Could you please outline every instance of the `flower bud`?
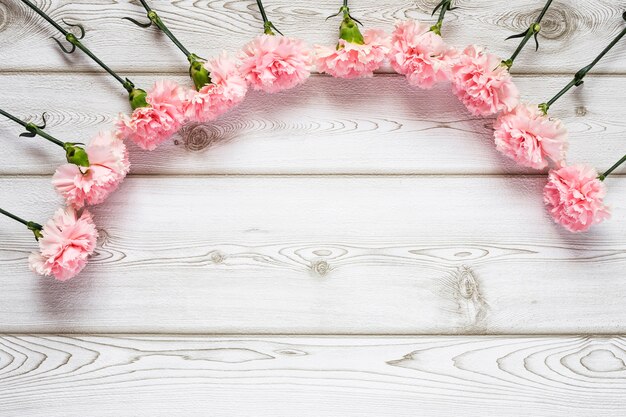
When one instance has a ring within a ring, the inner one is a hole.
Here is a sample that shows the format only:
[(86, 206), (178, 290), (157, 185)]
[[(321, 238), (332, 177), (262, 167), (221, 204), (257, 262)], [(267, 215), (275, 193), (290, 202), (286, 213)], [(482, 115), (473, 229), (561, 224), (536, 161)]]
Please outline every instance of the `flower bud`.
[(147, 93), (143, 89), (133, 88), (129, 93), (129, 99), (131, 106), (132, 110), (143, 107), (148, 107), (148, 104), (146, 100)]
[(64, 148), (66, 151), (66, 158), (68, 162), (77, 165), (77, 166), (90, 167), (88, 155), (85, 149), (73, 143), (65, 143)]
[(362, 45), (364, 44), (364, 40), (363, 36), (360, 31), (356, 22), (348, 15), (344, 15), (344, 17), (340, 26), (340, 38), (348, 42), (356, 44)]
[(206, 85), (211, 83), (210, 73), (208, 70), (195, 54), (191, 54), (188, 59), (190, 63), (189, 73), (194, 83), (196, 90), (199, 90)]

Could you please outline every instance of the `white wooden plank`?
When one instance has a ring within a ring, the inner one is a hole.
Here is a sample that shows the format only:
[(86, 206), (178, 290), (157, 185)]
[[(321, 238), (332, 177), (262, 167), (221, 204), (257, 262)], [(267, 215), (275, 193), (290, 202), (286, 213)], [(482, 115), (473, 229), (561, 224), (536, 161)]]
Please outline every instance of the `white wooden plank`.
[[(0, 225), (0, 286), (3, 290), (0, 308), (0, 332), (114, 332), (423, 334), (444, 333), (625, 333), (626, 314), (624, 268), (626, 248), (626, 180), (611, 177), (607, 202), (613, 206), (613, 219), (583, 235), (571, 235), (550, 222), (540, 199), (544, 178), (434, 177), (243, 177), (133, 177), (105, 204), (93, 210), (102, 235), (97, 256), (78, 279), (63, 284), (28, 273), (26, 257), (36, 244), (20, 224), (3, 219)], [(47, 178), (0, 179), (4, 207), (30, 219), (45, 220), (58, 204)]]
[[(469, 115), (445, 85), (432, 91), (418, 91), (409, 87), (400, 76), (380, 76), (374, 79), (345, 81), (317, 76), (299, 89), (272, 96), (254, 93), (235, 111), (212, 124), (198, 127), (188, 126), (181, 136), (153, 152), (145, 152), (131, 145), (132, 172), (143, 174), (361, 174), (365, 173), (404, 174), (491, 174), (532, 172), (520, 168), (494, 150), (492, 134), (492, 119), (475, 118)], [(66, 141), (88, 141), (98, 130), (112, 128), (114, 116), (129, 107), (123, 91), (106, 78), (86, 75), (0, 74), (0, 85), (4, 86), (2, 107), (26, 118), (37, 119), (44, 110), (49, 114), (48, 131)], [(585, 162), (606, 169), (625, 152), (626, 120), (623, 116), (621, 91), (626, 91), (626, 77), (590, 77), (583, 87), (566, 96), (553, 107), (552, 114), (563, 119), (570, 131), (570, 161)], [(60, 149), (40, 139), (17, 138), (23, 128), (4, 118), (0, 123), (0, 137), (7, 151), (0, 153), (0, 174), (51, 174), (64, 158)], [(567, 83), (568, 77), (524, 77), (515, 78), (527, 99), (540, 103)], [(135, 77), (143, 85), (150, 85), (158, 75)]]
[[(47, 2), (35, 1), (58, 21), (65, 19), (71, 23), (82, 22), (88, 31), (84, 42), (106, 62), (122, 72), (137, 71), (172, 71), (185, 72), (185, 58), (174, 46), (154, 29), (141, 29), (120, 18), (128, 16), (145, 21), (145, 13), (138, 2), (106, 0), (77, 2), (69, 0)], [(534, 53), (530, 44), (519, 58), (514, 69), (519, 72), (560, 72), (572, 73), (588, 63), (622, 28), (623, 3), (606, 0), (575, 0), (553, 4), (542, 23), (540, 52)], [(194, 1), (190, 0), (172, 2), (160, 0), (151, 2), (170, 28), (188, 48), (204, 56), (214, 55), (224, 50), (236, 51), (253, 36), (261, 33), (260, 17), (255, 2), (247, 0)], [(544, 4), (543, 0), (516, 2), (495, 2), (487, 0), (457, 1), (458, 9), (448, 14), (444, 27), (444, 35), (449, 43), (461, 47), (470, 43), (484, 45), (507, 58), (517, 46), (517, 40), (503, 41), (506, 37), (525, 30), (536, 17)], [(0, 70), (62, 70), (70, 64), (79, 69), (94, 69), (94, 64), (78, 54), (67, 58), (48, 37), (59, 35), (18, 1), (0, 2), (0, 36), (7, 40), (0, 51)], [(270, 17), (283, 33), (315, 43), (332, 44), (336, 39), (339, 22), (337, 18), (324, 22), (325, 17), (336, 12), (341, 4), (339, 0), (322, 0), (314, 3), (273, 0), (267, 2), (266, 8)], [(430, 14), (438, 0), (364, 0), (351, 4), (352, 12), (368, 27), (379, 27), (389, 31), (396, 20), (410, 18), (434, 22)], [(602, 72), (625, 72), (626, 49), (617, 47), (597, 68)]]
[(238, 338), (159, 336), (39, 336), (9, 335), (0, 338), (0, 416), (114, 416), (118, 415), (149, 416), (312, 416), (344, 417), (379, 416), (438, 416), (460, 415), (468, 417), (499, 416), (505, 417), (532, 416), (612, 417), (626, 413), (626, 341), (621, 337), (523, 337), (517, 338), (467, 337), (373, 338)]

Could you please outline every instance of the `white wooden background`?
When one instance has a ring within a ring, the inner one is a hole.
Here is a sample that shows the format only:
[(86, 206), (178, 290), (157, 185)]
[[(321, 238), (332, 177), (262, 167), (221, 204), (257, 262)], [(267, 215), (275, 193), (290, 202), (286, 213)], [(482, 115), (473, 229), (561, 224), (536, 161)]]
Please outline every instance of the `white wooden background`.
[[(36, 244), (19, 224), (0, 221), (0, 416), (457, 416), (617, 416), (626, 414), (626, 340), (626, 244), (626, 179), (618, 173), (607, 180), (614, 219), (583, 235), (571, 235), (551, 223), (540, 200), (545, 176), (516, 167), (493, 150), (489, 121), (469, 116), (444, 85), (431, 91), (416, 91), (387, 70), (369, 80), (342, 81), (315, 74), (305, 86), (273, 96), (253, 92), (240, 108), (209, 126), (187, 126), (176, 140), (149, 154), (131, 146), (133, 173), (112, 198), (94, 211), (102, 235), (95, 258), (79, 278), (63, 284), (28, 273), (26, 257)], [(110, 128), (115, 114), (127, 108), (124, 91), (82, 55), (63, 55), (50, 38), (55, 32), (15, 0), (0, 0), (0, 107), (34, 121), (45, 110), (50, 114), (48, 132), (66, 140), (86, 140), (100, 129)], [(514, 67), (515, 79), (527, 100), (547, 100), (620, 31), (626, 0), (556, 1), (543, 21), (540, 52), (525, 50)], [(56, 19), (86, 25), (85, 43), (120, 73), (145, 87), (164, 75), (187, 83), (185, 60), (161, 34), (121, 21), (121, 16), (143, 17), (138, 1), (36, 1)], [(570, 160), (606, 168), (626, 151), (626, 40), (590, 73), (585, 85), (560, 100), (551, 113), (565, 121), (571, 133)], [(63, 157), (40, 139), (18, 138), (20, 127), (0, 119), (0, 205), (31, 219), (46, 220), (60, 203), (50, 185), (50, 176)], [(189, 49), (206, 56), (237, 48), (260, 31), (259, 15), (253, 0), (154, 1), (150, 2)], [(502, 42), (506, 36), (522, 31), (537, 14), (544, 1), (459, 0), (444, 25), (444, 35), (451, 44), (479, 43), (506, 57), (517, 41)], [(337, 21), (323, 22), (341, 3), (337, 0), (303, 1), (265, 0), (269, 16), (284, 33), (322, 43), (334, 42)], [(390, 29), (397, 18), (427, 19), (437, 0), (353, 0), (351, 9), (366, 25)]]

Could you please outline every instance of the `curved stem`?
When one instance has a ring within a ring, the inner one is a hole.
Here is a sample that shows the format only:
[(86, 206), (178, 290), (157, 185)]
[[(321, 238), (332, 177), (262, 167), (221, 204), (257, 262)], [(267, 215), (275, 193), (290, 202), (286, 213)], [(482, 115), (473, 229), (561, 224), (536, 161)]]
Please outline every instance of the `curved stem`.
[(39, 224), (35, 222), (25, 220), (20, 217), (0, 208), (0, 214), (2, 214), (25, 225), (27, 228), (33, 232), (36, 240), (43, 237), (42, 231), (43, 227)]
[(108, 73), (111, 75), (129, 92), (134, 88), (134, 84), (127, 79), (124, 79), (117, 74), (93, 54), (88, 48), (84, 46), (76, 36), (63, 28), (38, 7), (29, 0), (22, 0), (23, 3), (33, 10), (59, 31), (66, 39), (69, 42), (87, 55)]
[(28, 126), (27, 125), (27, 123), (9, 113), (1, 109), (0, 110), (0, 114), (21, 125), (24, 127)]
[(601, 181), (605, 181), (603, 180), (608, 176), (623, 163), (626, 162), (626, 155), (625, 155), (610, 168), (598, 177)]
[[(540, 108), (546, 115), (552, 103), (553, 104), (562, 96), (573, 87), (582, 85), (584, 78), (587, 74), (619, 41), (623, 37), (626, 35), (626, 28), (624, 28), (590, 64), (582, 68), (575, 74), (573, 79), (561, 90), (552, 98), (548, 101), (539, 105)], [(622, 16), (626, 21), (626, 11)]]
[(38, 135), (57, 145), (62, 147), (65, 149), (66, 145), (65, 143), (53, 137), (42, 130), (39, 127), (35, 126), (31, 123), (30, 123), (25, 127), (30, 131), (31, 131), (37, 135)]
[[(512, 55), (508, 60), (504, 61), (505, 65), (510, 69), (512, 66), (515, 60), (532, 36), (536, 36), (540, 30), (540, 23), (545, 15), (553, 0), (548, 0), (535, 22), (531, 23), (522, 40)], [(538, 42), (537, 45), (538, 48)]]
[(0, 208), (0, 214), (2, 214), (25, 225), (29, 225), (29, 221), (27, 221), (7, 211)]
[(192, 55), (172, 33), (163, 22), (155, 11), (149, 6), (145, 0), (139, 0), (147, 12), (147, 15), (151, 22), (159, 28), (188, 58)]
[(261, 14), (264, 24), (268, 24), (269, 22), (261, 0), (256, 0), (257, 4)]
[(441, 8), (439, 12), (438, 20), (437, 20), (436, 24), (431, 27), (430, 30), (437, 34), (441, 36), (441, 29), (445, 15), (448, 10), (452, 10), (451, 4), (453, 0), (442, 0), (436, 7), (432, 14), (434, 14), (439, 7)]
[(33, 123), (29, 123), (25, 122), (11, 114), (1, 109), (0, 110), (0, 114), (21, 125), (34, 135), (38, 135), (59, 146), (65, 148), (65, 143), (44, 132), (41, 128)]

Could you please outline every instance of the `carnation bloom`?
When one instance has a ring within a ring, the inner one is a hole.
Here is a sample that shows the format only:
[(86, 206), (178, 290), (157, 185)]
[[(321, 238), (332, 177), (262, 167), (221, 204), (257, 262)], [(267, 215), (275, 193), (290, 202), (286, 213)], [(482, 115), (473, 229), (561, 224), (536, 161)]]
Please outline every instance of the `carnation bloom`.
[(147, 93), (146, 100), (149, 106), (136, 108), (130, 116), (120, 115), (118, 122), (119, 136), (130, 139), (143, 149), (152, 150), (176, 133), (184, 121), (183, 106), (184, 93), (181, 87), (174, 82), (166, 80), (156, 81), (153, 88)]
[(598, 173), (594, 168), (583, 165), (574, 165), (566, 166), (550, 171), (548, 182), (544, 189), (544, 201), (550, 214), (556, 223), (560, 224), (571, 232), (580, 232), (588, 230), (593, 224), (597, 224), (610, 217), (609, 208), (603, 204), (603, 199), (606, 193), (606, 185), (598, 179)]
[(519, 91), (513, 82), (510, 74), (505, 66), (501, 65), (501, 61), (497, 56), (488, 53), (471, 44), (460, 55), (451, 68), (451, 78), (453, 91), (471, 113), (477, 116), (484, 116), (491, 115), (503, 110), (510, 111), (518, 104)]
[(69, 205), (75, 208), (81, 208), (85, 205), (94, 205), (103, 202), (111, 192), (113, 192), (124, 179), (130, 168), (127, 149), (122, 140), (115, 134), (111, 132), (98, 134), (86, 148), (90, 163), (88, 168), (82, 167), (68, 163), (59, 167), (53, 176), (52, 182), (56, 189)]
[(240, 69), (242, 75), (255, 90), (262, 90), (269, 93), (273, 93), (286, 89), (290, 89), (303, 82), (309, 77), (313, 61), (311, 52), (303, 41), (282, 36), (263, 34), (255, 38), (243, 48)]
[(381, 66), (389, 52), (390, 48), (389, 39), (382, 30), (374, 29), (370, 29), (363, 32), (363, 44), (352, 43), (340, 38), (337, 47), (315, 46), (317, 67), (319, 71), (327, 73), (335, 77), (344, 78), (371, 77), (374, 71)]
[(549, 159), (558, 164), (564, 160), (567, 147), (567, 130), (560, 120), (548, 117), (536, 106), (520, 104), (510, 112), (502, 113), (497, 119), (494, 125), (494, 133), (495, 143), (498, 150), (521, 165), (537, 169), (542, 169), (548, 166)]
[(420, 88), (428, 89), (433, 87), (436, 83), (448, 80), (452, 63), (456, 53), (454, 49), (446, 45), (441, 36), (432, 31), (429, 26), (413, 20), (408, 20), (397, 23), (391, 37), (391, 49), (389, 57), (393, 69), (398, 73), (406, 76), (409, 83)]
[(195, 122), (205, 122), (216, 118), (244, 100), (248, 87), (245, 79), (240, 73), (235, 60), (224, 53), (214, 59), (209, 61), (204, 64), (207, 69), (210, 73), (211, 83), (204, 86), (198, 91), (189, 91), (185, 100), (184, 107), (185, 117), (189, 120)]
[(48, 276), (53, 275), (57, 280), (64, 281), (74, 277), (85, 267), (88, 258), (94, 252), (98, 235), (95, 225), (89, 212), (85, 210), (79, 215), (73, 208), (60, 208), (44, 226), (41, 232), (43, 236), (39, 240), (39, 252), (32, 253), (29, 258), (30, 269), (42, 275)]

